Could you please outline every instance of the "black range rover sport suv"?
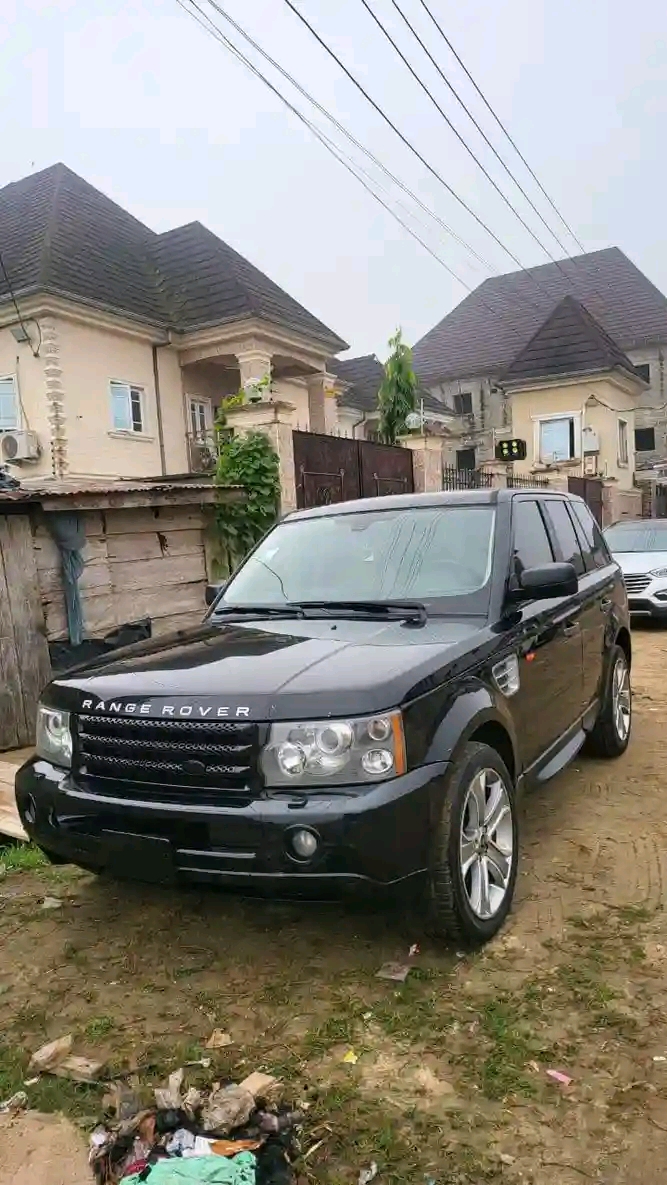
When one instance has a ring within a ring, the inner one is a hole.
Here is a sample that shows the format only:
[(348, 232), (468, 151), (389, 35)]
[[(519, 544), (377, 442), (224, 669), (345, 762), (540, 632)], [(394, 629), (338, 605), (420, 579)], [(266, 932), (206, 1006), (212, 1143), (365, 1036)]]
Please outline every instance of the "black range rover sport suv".
[(297, 512), (279, 522), (220, 591), (201, 627), (134, 645), (56, 679), (46, 687), (39, 710), (36, 754), (17, 774), (17, 804), (26, 830), (52, 859), (124, 876), (169, 883), (202, 882), (271, 894), (323, 896), (364, 886), (425, 889), (439, 931), (479, 944), (498, 931), (512, 903), (519, 857), (517, 801), (524, 790), (557, 774), (585, 744), (599, 756), (618, 757), (628, 745), (631, 724), (630, 639), (627, 601), (621, 574), (583, 500), (538, 490), (490, 490), (377, 498)]

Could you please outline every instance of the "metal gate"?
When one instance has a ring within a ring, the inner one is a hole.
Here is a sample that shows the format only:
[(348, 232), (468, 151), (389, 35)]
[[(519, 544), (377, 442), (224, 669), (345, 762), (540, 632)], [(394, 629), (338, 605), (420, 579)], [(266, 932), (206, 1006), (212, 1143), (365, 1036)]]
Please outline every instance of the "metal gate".
[(414, 490), (411, 450), (401, 447), (298, 431), (293, 431), (297, 507), (302, 508), (323, 505), (355, 498), (410, 493)]
[(583, 498), (601, 528), (602, 525), (602, 511), (603, 501), (602, 492), (603, 488), (601, 479), (573, 476), (568, 476), (568, 492)]
[(38, 698), (50, 675), (49, 655), (45, 632), (30, 522), (27, 515), (13, 514), (0, 517), (0, 751), (24, 746), (33, 742)]

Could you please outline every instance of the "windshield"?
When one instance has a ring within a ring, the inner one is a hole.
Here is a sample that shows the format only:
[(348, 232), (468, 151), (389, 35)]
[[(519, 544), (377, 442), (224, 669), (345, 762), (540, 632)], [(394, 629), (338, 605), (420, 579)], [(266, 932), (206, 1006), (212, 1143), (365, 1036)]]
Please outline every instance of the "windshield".
[(282, 604), (286, 602), (340, 601), (389, 601), (468, 596), (485, 588), (490, 578), (495, 510), (491, 506), (430, 507), (332, 515), (283, 522), (277, 526), (255, 551), (225, 590), (223, 605)]
[(603, 533), (608, 546), (612, 553), (635, 552), (667, 552), (667, 520), (659, 524), (654, 520), (647, 520), (647, 522), (629, 525), (618, 524), (609, 528)]

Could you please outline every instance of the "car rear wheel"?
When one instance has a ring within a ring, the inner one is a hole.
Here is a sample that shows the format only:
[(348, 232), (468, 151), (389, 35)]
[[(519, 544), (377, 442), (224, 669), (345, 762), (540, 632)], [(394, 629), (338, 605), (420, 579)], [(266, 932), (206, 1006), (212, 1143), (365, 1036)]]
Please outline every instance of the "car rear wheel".
[(466, 745), (450, 773), (446, 797), (434, 845), (434, 857), (430, 883), (432, 912), (436, 930), (439, 936), (456, 939), (470, 945), (481, 945), (493, 937), (502, 926), (511, 907), (516, 881), (518, 857), (518, 830), (515, 792), (511, 776), (497, 752), (485, 744), (473, 742)]
[(629, 664), (624, 650), (618, 646), (614, 646), (611, 651), (608, 669), (606, 686), (601, 707), (594, 727), (589, 735), (587, 747), (592, 754), (604, 758), (616, 758), (626, 751), (630, 738), (632, 719), (632, 700)]

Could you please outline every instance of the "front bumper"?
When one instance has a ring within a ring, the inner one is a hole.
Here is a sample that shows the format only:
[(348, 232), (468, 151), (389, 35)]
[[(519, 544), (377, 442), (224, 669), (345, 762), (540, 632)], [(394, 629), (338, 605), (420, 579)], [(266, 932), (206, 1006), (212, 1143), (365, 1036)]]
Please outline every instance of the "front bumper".
[[(387, 890), (425, 874), (429, 863), (430, 838), (444, 802), (446, 763), (431, 764), (357, 794), (327, 796), (324, 790), (304, 803), (283, 797), (259, 799), (239, 806), (188, 803), (186, 790), (180, 803), (156, 801), (156, 788), (147, 786), (144, 800), (137, 785), (132, 800), (115, 793), (113, 782), (103, 794), (78, 785), (70, 773), (34, 757), (16, 775), (16, 798), (22, 822), (30, 837), (50, 854), (94, 871), (107, 871), (120, 877), (165, 884), (210, 883), (251, 892), (297, 896), (328, 896), (366, 886)], [(297, 861), (290, 853), (289, 832), (301, 828), (313, 830), (320, 841), (316, 854), (310, 861)]]
[(667, 618), (667, 583), (664, 578), (656, 578), (640, 593), (634, 594), (628, 593), (628, 606), (631, 615), (658, 618)]

